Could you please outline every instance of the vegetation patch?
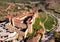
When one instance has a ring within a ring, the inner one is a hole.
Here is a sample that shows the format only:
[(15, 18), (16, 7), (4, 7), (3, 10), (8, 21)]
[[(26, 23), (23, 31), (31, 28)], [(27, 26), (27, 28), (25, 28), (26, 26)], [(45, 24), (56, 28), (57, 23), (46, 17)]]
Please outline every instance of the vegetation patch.
[(53, 26), (54, 24), (55, 26), (55, 22), (53, 21), (55, 21), (53, 17), (49, 15), (48, 16), (47, 14), (48, 18), (44, 25), (46, 29), (50, 30)]
[(36, 18), (35, 21), (35, 23), (33, 25), (33, 29), (36, 29), (40, 27), (39, 22), (40, 24), (40, 18)]

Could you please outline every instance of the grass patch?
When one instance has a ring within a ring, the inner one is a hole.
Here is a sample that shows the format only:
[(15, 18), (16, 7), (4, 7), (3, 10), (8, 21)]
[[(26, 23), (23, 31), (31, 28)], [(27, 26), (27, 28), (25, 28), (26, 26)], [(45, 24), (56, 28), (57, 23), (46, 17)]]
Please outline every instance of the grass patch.
[(40, 24), (40, 18), (36, 18), (35, 21), (35, 23), (33, 25), (33, 29), (36, 29), (40, 27), (39, 22)]
[(41, 28), (43, 27), (39, 24), (41, 20), (42, 23), (43, 21), (45, 28), (46, 29), (50, 30), (53, 26), (53, 25), (57, 25), (57, 21), (58, 23), (57, 19), (56, 19), (52, 16), (48, 14), (47, 16), (48, 18), (46, 22), (44, 23), (44, 22), (46, 18), (46, 14), (44, 13), (42, 13), (38, 15), (40, 16), (35, 19), (35, 23), (33, 25), (33, 32), (32, 33), (28, 33), (27, 36), (30, 37), (34, 37), (32, 36), (36, 35), (36, 30), (40, 29)]
[(35, 23), (33, 25), (33, 29), (37, 30), (38, 29), (43, 27), (40, 25), (40, 18), (38, 16), (35, 20)]
[(46, 16), (48, 16), (48, 20), (46, 21), (44, 25), (46, 29), (50, 30), (53, 26), (55, 24), (54, 19), (52, 16), (48, 15)]

